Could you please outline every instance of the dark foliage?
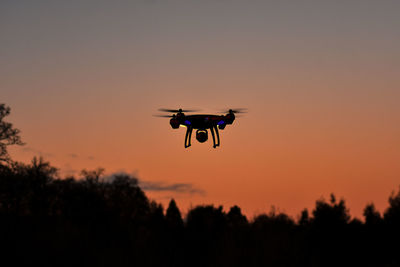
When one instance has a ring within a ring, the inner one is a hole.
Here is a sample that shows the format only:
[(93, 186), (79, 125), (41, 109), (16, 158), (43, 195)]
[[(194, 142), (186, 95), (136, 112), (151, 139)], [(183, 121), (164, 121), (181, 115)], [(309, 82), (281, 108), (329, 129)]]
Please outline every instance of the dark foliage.
[(82, 171), (82, 179), (68, 178), (60, 179), (57, 175), (57, 170), (41, 159), (34, 158), (31, 164), (12, 163), (6, 166), (0, 164), (0, 239), (3, 245), (1, 252), (3, 262), (9, 260), (15, 264), (67, 266), (85, 265), (90, 266), (400, 266), (399, 256), (400, 192), (389, 197), (389, 206), (382, 217), (372, 204), (367, 205), (364, 211), (365, 223), (355, 219), (351, 219), (344, 200), (338, 200), (332, 195), (330, 201), (318, 200), (311, 216), (307, 210), (302, 211), (297, 222), (285, 214), (273, 211), (259, 215), (249, 222), (237, 205), (224, 212), (223, 207), (197, 206), (189, 211), (184, 222), (175, 200), (171, 200), (165, 214), (162, 205), (148, 199), (138, 185), (137, 179), (127, 175), (118, 175), (106, 180), (102, 179), (103, 170)]
[(8, 153), (7, 148), (8, 146), (13, 145), (21, 145), (25, 144), (21, 141), (20, 135), (19, 137), (20, 130), (14, 128), (12, 124), (4, 121), (4, 118), (10, 114), (10, 107), (8, 107), (4, 104), (0, 104), (0, 164), (7, 162), (10, 162), (11, 159)]

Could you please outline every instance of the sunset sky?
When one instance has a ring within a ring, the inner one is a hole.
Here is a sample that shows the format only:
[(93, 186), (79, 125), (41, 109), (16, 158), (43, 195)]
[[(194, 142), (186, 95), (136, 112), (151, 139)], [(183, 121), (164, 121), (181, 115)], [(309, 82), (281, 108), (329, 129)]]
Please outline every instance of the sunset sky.
[[(60, 169), (60, 176), (73, 175), (79, 177), (80, 170), (104, 167), (107, 173), (124, 172), (137, 175), (149, 197), (166, 205), (173, 196), (184, 214), (192, 206), (202, 204), (224, 205), (225, 210), (236, 203), (249, 217), (269, 211), (272, 205), (295, 218), (303, 208), (312, 209), (319, 198), (328, 199), (331, 192), (345, 199), (352, 215), (361, 218), (364, 206), (373, 201), (381, 212), (387, 207), (387, 200), (392, 191), (398, 191), (400, 181), (400, 1), (229, 1), (225, 0), (185, 1), (138, 0), (134, 1), (0, 1), (0, 102), (11, 107), (11, 115), (6, 119), (19, 129), (26, 146), (9, 148), (13, 159), (27, 163), (35, 156), (42, 156)], [(192, 147), (184, 149), (185, 129), (172, 130), (167, 119), (153, 117), (158, 108), (180, 108), (201, 108), (204, 113), (213, 113), (222, 108), (248, 107), (249, 112), (221, 132), (221, 147), (213, 149), (211, 140), (200, 145), (192, 136)]]

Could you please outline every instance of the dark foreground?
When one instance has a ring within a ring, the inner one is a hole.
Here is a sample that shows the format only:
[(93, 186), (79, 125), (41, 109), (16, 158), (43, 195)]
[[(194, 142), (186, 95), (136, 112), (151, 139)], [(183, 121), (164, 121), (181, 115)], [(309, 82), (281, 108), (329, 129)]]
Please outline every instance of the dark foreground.
[(199, 206), (191, 209), (184, 221), (173, 199), (165, 212), (161, 205), (149, 200), (138, 186), (137, 179), (123, 175), (103, 182), (99, 172), (83, 172), (84, 179), (57, 179), (55, 169), (40, 160), (34, 160), (31, 165), (14, 164), (10, 166), (0, 166), (0, 234), (2, 262), (10, 261), (12, 266), (22, 263), (28, 265), (77, 266), (230, 266), (400, 266), (400, 192), (390, 197), (388, 207), (381, 217), (372, 204), (364, 209), (365, 223), (350, 217), (343, 200), (337, 201), (332, 194), (330, 202), (319, 200), (311, 214), (305, 209), (301, 214), (300, 219), (296, 221), (284, 214), (272, 212), (258, 216), (251, 221), (241, 214), (240, 207), (234, 206), (226, 213), (221, 207)]

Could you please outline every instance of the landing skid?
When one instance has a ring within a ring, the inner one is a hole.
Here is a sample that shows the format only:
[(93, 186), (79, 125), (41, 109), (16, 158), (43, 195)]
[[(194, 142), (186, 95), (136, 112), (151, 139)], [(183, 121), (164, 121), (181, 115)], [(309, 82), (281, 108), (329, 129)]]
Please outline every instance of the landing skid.
[[(215, 147), (220, 146), (220, 142), (219, 133), (217, 126), (214, 126), (210, 128), (211, 134), (212, 134), (213, 142), (213, 148), (217, 148)], [(215, 135), (217, 136), (217, 144), (216, 142)], [(215, 133), (214, 132), (215, 130)]]
[[(210, 128), (210, 130), (213, 140), (213, 148), (215, 148), (218, 146), (220, 146), (220, 140), (218, 128), (217, 126), (214, 126)], [(193, 130), (193, 127), (189, 126), (188, 125), (187, 130), (185, 136), (185, 148), (187, 148), (191, 146), (191, 138)]]
[(193, 127), (189, 126), (188, 125), (185, 137), (185, 148), (187, 148), (191, 146), (191, 137), (193, 129)]

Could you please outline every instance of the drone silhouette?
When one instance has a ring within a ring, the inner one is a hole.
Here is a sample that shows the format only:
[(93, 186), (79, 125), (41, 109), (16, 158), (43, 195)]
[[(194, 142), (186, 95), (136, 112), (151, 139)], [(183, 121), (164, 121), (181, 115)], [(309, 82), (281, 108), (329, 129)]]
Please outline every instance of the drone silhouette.
[(246, 113), (245, 108), (234, 109), (230, 109), (222, 113), (228, 113), (225, 115), (197, 114), (191, 115), (185, 115), (184, 111), (185, 112), (195, 112), (199, 110), (168, 109), (164, 109), (162, 108), (158, 111), (173, 113), (177, 113), (170, 115), (153, 115), (159, 117), (163, 117), (170, 118), (170, 124), (173, 129), (178, 129), (181, 125), (187, 128), (185, 139), (185, 148), (191, 147), (191, 137), (193, 129), (197, 129), (196, 134), (196, 138), (198, 142), (203, 143), (208, 140), (208, 133), (207, 129), (209, 129), (211, 133), (213, 140), (213, 147), (215, 148), (220, 145), (220, 140), (219, 133), (218, 129), (223, 130), (228, 125), (232, 124), (235, 119), (235, 113)]

